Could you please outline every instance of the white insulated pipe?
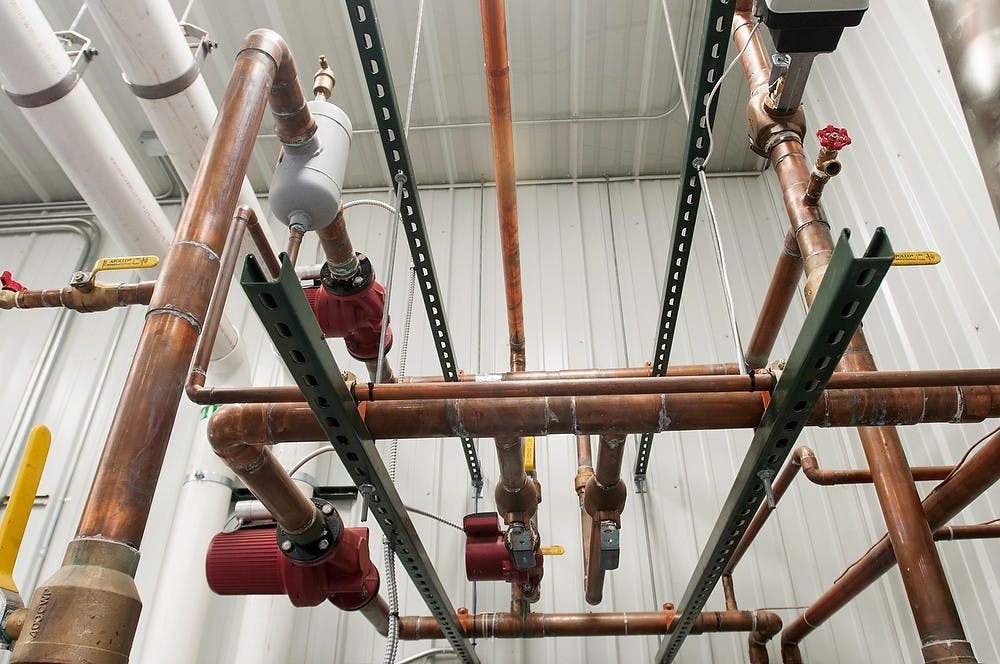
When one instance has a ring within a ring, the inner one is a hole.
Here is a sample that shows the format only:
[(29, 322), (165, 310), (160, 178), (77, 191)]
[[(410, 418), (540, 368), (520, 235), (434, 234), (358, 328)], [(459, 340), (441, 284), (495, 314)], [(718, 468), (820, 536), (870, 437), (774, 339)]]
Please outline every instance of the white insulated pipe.
[[(176, 81), (188, 74), (195, 57), (167, 0), (86, 0), (86, 6), (128, 82), (146, 88)], [(180, 178), (187, 187), (191, 187), (206, 144), (218, 113), (216, 104), (200, 72), (187, 87), (171, 95), (155, 99), (137, 98)], [(239, 202), (254, 209), (270, 243), (275, 246), (266, 217), (248, 180), (244, 177)], [(243, 251), (255, 254), (250, 237), (245, 237)]]
[[(20, 108), (23, 114), (96, 215), (98, 220), (125, 252), (161, 255), (173, 237), (173, 229), (85, 82), (81, 80), (66, 95), (55, 101), (35, 108)], [(46, 89), (62, 80), (73, 64), (35, 0), (7, 0), (0, 4), (0, 82), (7, 91), (17, 94), (30, 94)]]

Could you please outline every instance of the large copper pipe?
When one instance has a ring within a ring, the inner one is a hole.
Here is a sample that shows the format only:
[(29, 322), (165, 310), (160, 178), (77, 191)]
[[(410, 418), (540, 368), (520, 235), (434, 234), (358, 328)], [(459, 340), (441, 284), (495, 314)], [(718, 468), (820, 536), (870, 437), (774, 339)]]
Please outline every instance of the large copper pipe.
[(802, 261), (794, 234), (789, 231), (786, 236), (783, 248), (779, 254), (777, 262), (755, 326), (746, 348), (745, 357), (747, 369), (751, 371), (765, 367), (790, 305), (797, 291), (798, 281), (802, 273)]
[[(32, 629), (17, 642), (13, 662), (92, 661), (102, 651), (101, 661), (126, 661), (138, 619), (140, 604), (133, 579), (139, 548), (186, 377), (219, 269), (219, 260), (266, 103), (270, 101), (277, 123), (276, 133), (285, 142), (303, 142), (316, 130), (298, 84), (294, 65), (284, 41), (272, 31), (258, 30), (249, 34), (237, 56), (216, 125), (212, 131), (146, 315), (145, 324), (81, 519), (63, 567), (36, 591), (31, 603)], [(91, 615), (85, 629), (79, 628), (81, 616)]]
[[(798, 646), (802, 639), (818, 627), (896, 564), (893, 546), (887, 536), (883, 536), (863, 557), (849, 567), (830, 588), (785, 630), (782, 636), (783, 661), (789, 664), (801, 662)], [(995, 483), (1000, 476), (1000, 433), (992, 435), (979, 452), (972, 456), (956, 469), (953, 475), (933, 490), (922, 503), (922, 510), (929, 528), (935, 530), (942, 528), (963, 509)]]
[[(772, 485), (775, 507), (771, 507), (766, 501), (761, 504), (740, 541), (736, 546), (730, 561), (723, 575), (729, 577), (768, 519), (800, 470), (814, 483), (824, 486), (867, 483), (872, 483), (871, 471), (867, 469), (831, 470), (820, 468), (814, 451), (806, 446), (800, 446), (794, 450), (789, 459), (773, 480)], [(909, 468), (914, 481), (939, 481), (945, 479), (953, 470), (954, 466), (930, 466)]]
[[(891, 541), (900, 562), (901, 575), (921, 642), (924, 661), (935, 662), (950, 656), (956, 662), (976, 662), (971, 646), (967, 641), (943, 568), (932, 539), (897, 430), (890, 426), (860, 426), (858, 430)], [(788, 216), (802, 257), (806, 276), (805, 298), (811, 307), (829, 263), (834, 246), (829, 227), (817, 202), (806, 196), (810, 181), (810, 168), (804, 154), (798, 126), (793, 127), (790, 120), (772, 116), (766, 147), (756, 143), (757, 149), (764, 148), (773, 165), (781, 186)], [(769, 77), (767, 51), (757, 34), (748, 43), (749, 25), (755, 20), (749, 11), (739, 11), (734, 22), (732, 34), (736, 47), (742, 49), (741, 59), (751, 87), (751, 99)], [(876, 367), (863, 333), (859, 327), (838, 368), (845, 371), (875, 371)], [(756, 107), (751, 102), (750, 114)]]
[[(761, 393), (698, 393), (682, 394), (417, 401), (402, 401), (363, 403), (360, 409), (374, 439), (469, 436), (476, 437), (572, 434), (643, 433), (670, 430), (731, 429), (752, 428), (759, 424), (765, 408)], [(969, 423), (1000, 416), (1000, 386), (903, 390), (827, 390), (806, 423), (811, 426), (842, 427), (889, 423), (901, 425), (934, 422)], [(217, 411), (227, 412), (226, 421), (242, 418), (262, 422), (260, 429), (244, 426), (238, 428), (252, 437), (245, 441), (260, 444), (325, 440), (325, 436), (307, 403), (278, 403), (270, 404), (230, 404)], [(220, 441), (232, 439), (238, 434), (213, 418), (208, 427)]]
[(317, 236), (333, 275), (339, 278), (345, 279), (351, 277), (358, 271), (359, 262), (349, 235), (347, 231), (345, 219), (341, 209), (330, 224), (317, 230)]
[(510, 366), (512, 371), (523, 371), (525, 367), (525, 344), (516, 196), (516, 184), (514, 160), (509, 77), (509, 68), (504, 0), (480, 0), (486, 74), (496, 182), (510, 349)]

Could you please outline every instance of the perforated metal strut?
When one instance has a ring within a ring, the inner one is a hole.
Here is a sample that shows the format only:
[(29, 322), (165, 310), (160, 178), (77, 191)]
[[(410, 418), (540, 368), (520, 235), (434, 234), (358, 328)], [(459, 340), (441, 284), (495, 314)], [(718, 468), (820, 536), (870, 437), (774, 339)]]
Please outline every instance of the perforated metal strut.
[[(384, 49), (377, 17), (371, 0), (346, 0), (347, 7), (387, 163), (392, 176), (401, 173), (405, 176), (400, 213), (420, 289), (432, 331), (432, 336), (445, 381), (459, 381), (459, 376), (452, 345), (447, 327), (444, 306), (434, 269), (416, 183), (386, 54)], [(477, 452), (472, 439), (465, 437), (460, 440), (472, 483), (479, 490), (482, 486), (482, 472)]]
[(853, 258), (846, 229), (842, 233), (820, 287), (744, 459), (678, 608), (681, 617), (671, 637), (662, 642), (654, 661), (658, 663), (672, 662), (703, 608), (765, 495), (764, 477), (772, 476), (783, 464), (829, 380), (893, 260), (893, 251), (883, 229), (878, 227), (864, 256)]
[[(736, 4), (731, 0), (711, 0), (707, 5), (703, 30), (703, 39), (695, 93), (692, 97), (687, 140), (673, 227), (673, 239), (664, 282), (663, 302), (655, 340), (655, 352), (651, 363), (653, 376), (665, 376), (675, 334), (682, 293), (702, 192), (698, 176), (699, 165), (703, 163), (709, 150), (708, 125), (714, 123), (716, 106), (710, 109), (706, 120), (706, 101), (712, 87), (722, 74)], [(643, 434), (640, 439), (634, 471), (636, 484), (641, 490), (646, 478), (654, 434)]]
[(370, 485), (374, 487), (369, 503), (372, 514), (386, 536), (393, 544), (397, 555), (449, 642), (464, 663), (479, 663), (478, 659), (459, 622), (455, 611), (368, 431), (306, 299), (294, 270), (286, 255), (281, 253), (281, 271), (277, 280), (269, 282), (253, 254), (247, 257), (240, 283), (292, 376), (308, 402), (330, 442), (357, 486)]

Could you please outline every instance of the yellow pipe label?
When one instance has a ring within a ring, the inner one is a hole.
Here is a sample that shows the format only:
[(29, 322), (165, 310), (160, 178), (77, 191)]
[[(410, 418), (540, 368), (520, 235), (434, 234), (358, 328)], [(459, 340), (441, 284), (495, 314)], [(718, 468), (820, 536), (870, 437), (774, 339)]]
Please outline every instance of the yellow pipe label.
[(941, 262), (941, 257), (938, 253), (931, 251), (917, 251), (913, 252), (896, 252), (894, 256), (892, 266), (914, 266), (935, 265)]
[(159, 261), (157, 256), (148, 255), (146, 256), (137, 256), (106, 258), (102, 258), (97, 261), (91, 273), (95, 274), (101, 271), (114, 270), (137, 269), (144, 269), (153, 268), (158, 265)]
[(543, 556), (557, 556), (565, 554), (565, 547), (558, 545), (553, 545), (555, 546), (541, 547), (540, 551)]
[(51, 442), (50, 430), (42, 424), (33, 428), (29, 435), (27, 445), (18, 470), (7, 506), (0, 524), (0, 588), (16, 593), (18, 589), (13, 579), (14, 566), (36, 495)]
[(534, 437), (526, 437), (524, 440), (524, 464), (525, 472), (530, 473), (535, 472), (536, 465), (535, 462), (535, 441)]

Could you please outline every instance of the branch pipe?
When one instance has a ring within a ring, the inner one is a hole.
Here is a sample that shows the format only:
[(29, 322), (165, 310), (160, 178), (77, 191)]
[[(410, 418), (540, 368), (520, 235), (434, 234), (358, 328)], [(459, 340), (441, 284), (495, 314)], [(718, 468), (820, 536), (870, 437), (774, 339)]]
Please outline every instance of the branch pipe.
[(748, 373), (766, 367), (771, 353), (790, 305), (794, 298), (802, 272), (802, 261), (794, 234), (789, 231), (786, 235), (783, 247), (780, 253), (754, 328), (744, 354)]
[(621, 478), (621, 471), (625, 447), (625, 435), (602, 435), (599, 440), (596, 467), (585, 488), (584, 497), (584, 506), (591, 520), (590, 548), (585, 587), (585, 598), (589, 605), (597, 605), (602, 601), (605, 571), (618, 568), (618, 532), (621, 527), (621, 514), (626, 504), (627, 488)]
[(577, 435), (577, 473), (574, 479), (574, 489), (578, 498), (581, 521), (581, 531), (584, 586), (586, 590), (589, 567), (591, 533), (592, 529), (592, 520), (585, 507), (584, 500), (585, 489), (590, 479), (594, 476), (592, 442), (591, 435)]

